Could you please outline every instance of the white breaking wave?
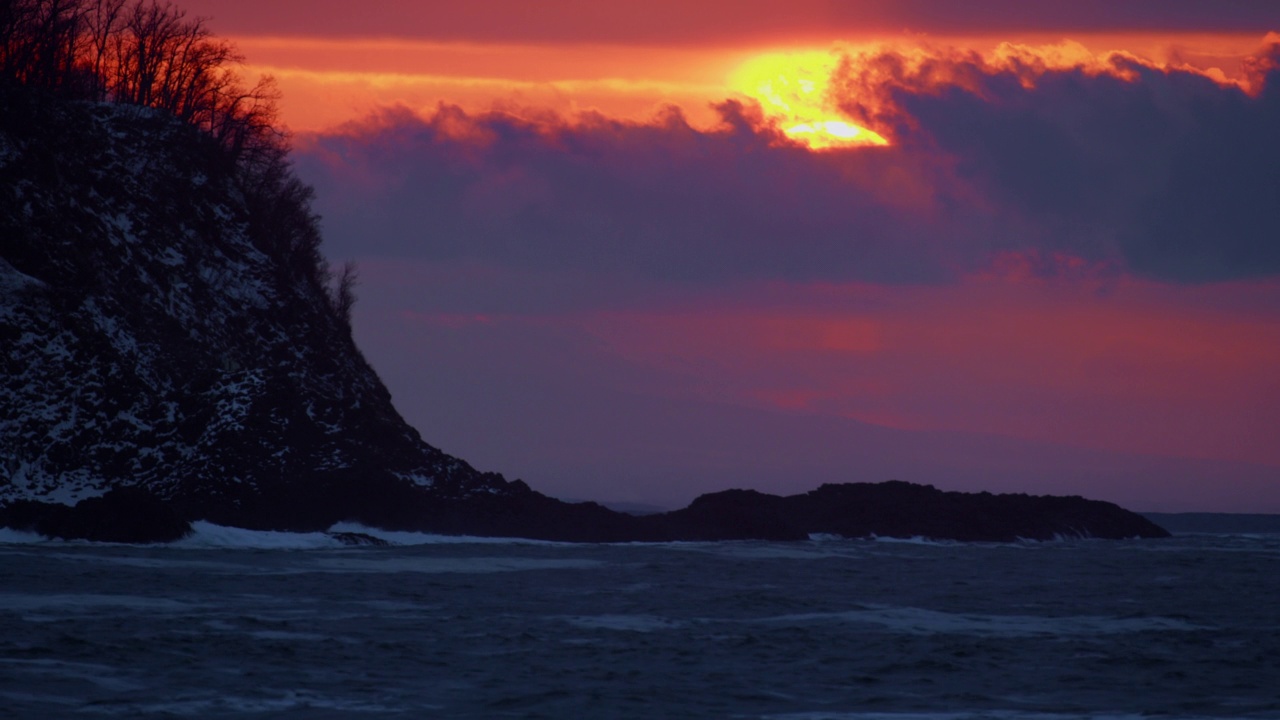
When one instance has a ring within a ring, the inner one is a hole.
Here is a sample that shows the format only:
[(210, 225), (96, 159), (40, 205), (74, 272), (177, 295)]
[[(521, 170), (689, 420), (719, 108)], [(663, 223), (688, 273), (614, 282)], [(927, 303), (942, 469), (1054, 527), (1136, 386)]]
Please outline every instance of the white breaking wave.
[[(335, 537), (333, 533), (355, 533), (376, 538), (394, 546), (411, 546), (457, 544), (494, 544), (563, 545), (564, 543), (516, 538), (441, 535), (428, 533), (384, 530), (347, 522), (337, 523), (326, 532), (294, 532), (255, 530), (220, 525), (205, 521), (192, 522), (193, 534), (172, 543), (156, 544), (165, 547), (193, 549), (311, 550), (344, 548), (352, 546)], [(0, 545), (60, 544), (83, 545), (117, 545), (117, 543), (93, 543), (88, 541), (51, 539), (32, 532), (26, 532), (0, 527)]]
[(46, 538), (35, 533), (19, 531), (8, 528), (0, 527), (0, 544), (34, 544), (38, 543), (49, 542)]
[[(345, 547), (341, 541), (323, 532), (301, 533), (250, 530), (241, 528), (222, 526), (203, 521), (192, 522), (193, 534), (172, 543), (157, 543), (152, 546), (197, 549), (226, 549), (233, 548), (256, 549), (315, 549)], [(23, 545), (41, 544), (50, 545), (74, 545), (129, 546), (124, 544), (50, 538), (31, 532), (19, 531), (7, 528), (0, 528), (0, 544)]]
[(373, 537), (394, 546), (411, 546), (453, 544), (559, 544), (516, 538), (498, 538), (444, 535), (416, 532), (392, 531), (346, 522), (336, 523), (326, 532), (311, 532), (307, 533), (253, 530), (218, 525), (204, 521), (193, 522), (193, 534), (173, 544), (175, 547), (217, 549), (237, 549), (306, 550), (352, 547), (335, 537), (333, 533), (356, 533)]
[(346, 532), (363, 534), (383, 540), (393, 545), (406, 546), (446, 544), (513, 544), (558, 546), (573, 544), (560, 542), (509, 537), (493, 537), (454, 535), (446, 535), (406, 531), (394, 531), (368, 527), (357, 523), (341, 522), (330, 527), (329, 532), (338, 533)]
[(323, 532), (302, 533), (254, 530), (218, 525), (204, 521), (192, 522), (193, 533), (187, 537), (172, 543), (172, 547), (199, 549), (228, 549), (235, 548), (250, 549), (297, 550), (335, 548), (344, 546), (339, 540)]
[(950, 540), (942, 540), (926, 538), (922, 536), (914, 536), (907, 538), (901, 538), (884, 536), (884, 537), (872, 534), (870, 539), (876, 542), (883, 543), (911, 544), (916, 545), (942, 545), (953, 546), (959, 543), (958, 541)]

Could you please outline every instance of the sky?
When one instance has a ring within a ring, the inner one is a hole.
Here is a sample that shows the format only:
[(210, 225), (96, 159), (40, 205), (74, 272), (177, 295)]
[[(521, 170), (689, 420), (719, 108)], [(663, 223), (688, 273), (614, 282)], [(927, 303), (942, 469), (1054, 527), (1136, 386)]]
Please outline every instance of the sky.
[(935, 0), (669, 2), (393, 2), (189, 0), (182, 5), (240, 48), (247, 76), (274, 76), (299, 175), (314, 187), (330, 261), (359, 264), (355, 337), (408, 421), (434, 446), (558, 497), (678, 507), (702, 493), (738, 486), (791, 494), (828, 482), (908, 480), (951, 490), (1079, 494), (1146, 511), (1280, 512), (1280, 31), (1280, 5), (1270, 1), (942, 2)]

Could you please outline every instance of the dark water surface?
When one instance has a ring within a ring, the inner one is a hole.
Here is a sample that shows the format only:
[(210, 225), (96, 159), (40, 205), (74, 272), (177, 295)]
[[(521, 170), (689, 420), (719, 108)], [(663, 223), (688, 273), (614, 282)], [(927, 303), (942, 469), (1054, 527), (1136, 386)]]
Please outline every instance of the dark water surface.
[(1007, 545), (940, 544), (845, 541), (590, 546), (504, 542), (434, 542), (404, 534), (398, 547), (332, 547), (325, 537), (238, 533), (207, 526), (183, 547), (131, 547), (32, 542), (10, 535), (0, 547), (0, 717), (31, 718), (78, 716), (300, 718), (896, 718), (1280, 718), (1280, 536), (1187, 536), (1157, 541), (1076, 541)]

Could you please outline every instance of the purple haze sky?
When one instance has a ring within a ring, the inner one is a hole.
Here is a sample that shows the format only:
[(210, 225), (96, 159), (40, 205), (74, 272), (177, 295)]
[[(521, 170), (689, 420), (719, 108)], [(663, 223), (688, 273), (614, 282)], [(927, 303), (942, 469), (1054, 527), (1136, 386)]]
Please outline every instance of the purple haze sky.
[[(315, 188), (330, 258), (361, 265), (355, 337), (392, 392), (399, 409), (429, 443), (561, 497), (680, 505), (702, 492), (737, 486), (796, 493), (826, 482), (903, 479), (951, 489), (1083, 494), (1141, 510), (1280, 511), (1280, 36), (1280, 6), (1269, 2), (867, 3), (797, 2), (784, 15), (774, 3), (578, 3), (546, 3), (411, 4), (318, 2), (186, 3), (241, 45), (251, 66), (280, 77), (285, 121), (296, 125), (296, 169)], [(749, 57), (769, 52), (773, 87), (799, 93), (801, 75), (823, 56), (814, 113), (879, 132), (890, 144), (814, 150), (790, 130), (804, 115), (783, 113), (764, 85), (716, 80), (714, 59)]]

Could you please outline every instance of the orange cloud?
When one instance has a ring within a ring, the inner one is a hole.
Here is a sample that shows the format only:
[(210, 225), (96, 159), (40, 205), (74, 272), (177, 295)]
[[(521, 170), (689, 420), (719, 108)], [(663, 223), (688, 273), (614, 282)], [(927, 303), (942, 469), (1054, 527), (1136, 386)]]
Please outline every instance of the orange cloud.
[[(424, 113), (445, 102), (474, 112), (499, 107), (541, 108), (569, 116), (588, 109), (626, 120), (649, 120), (663, 105), (677, 105), (696, 126), (709, 127), (718, 120), (710, 105), (732, 98), (751, 98), (797, 140), (812, 145), (882, 144), (874, 128), (859, 127), (841, 103), (826, 84), (837, 71), (846, 86), (855, 74), (863, 84), (885, 85), (885, 65), (867, 66), (866, 59), (892, 51), (907, 63), (895, 72), (919, 74), (922, 62), (938, 71), (936, 60), (949, 54), (935, 48), (962, 48), (995, 68), (1022, 67), (1025, 78), (1034, 70), (1075, 65), (1108, 71), (1115, 50), (1154, 65), (1196, 69), (1221, 81), (1243, 81), (1249, 73), (1248, 58), (1260, 45), (1257, 34), (1151, 33), (1139, 34), (1089, 33), (1064, 36), (1025, 32), (992, 36), (886, 36), (878, 40), (833, 38), (810, 44), (637, 45), (633, 44), (449, 42), (395, 38), (290, 37), (245, 35), (233, 38), (250, 63), (249, 71), (274, 75), (283, 90), (283, 119), (296, 131), (318, 130), (358, 118), (380, 107), (401, 105)], [(961, 81), (954, 76), (932, 80)]]
[(397, 105), (428, 113), (442, 102), (474, 111), (489, 110), (496, 106), (537, 108), (569, 115), (589, 109), (625, 119), (650, 119), (662, 105), (678, 105), (703, 123), (715, 122), (709, 102), (724, 97), (724, 79), (745, 56), (741, 51), (652, 47), (491, 45), (392, 40), (262, 37), (237, 38), (237, 45), (250, 61), (249, 71), (275, 76), (283, 92), (282, 108), (285, 120), (295, 131), (319, 130), (359, 118), (378, 108)]

